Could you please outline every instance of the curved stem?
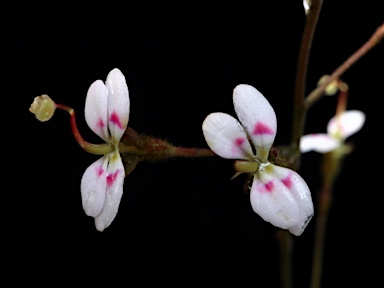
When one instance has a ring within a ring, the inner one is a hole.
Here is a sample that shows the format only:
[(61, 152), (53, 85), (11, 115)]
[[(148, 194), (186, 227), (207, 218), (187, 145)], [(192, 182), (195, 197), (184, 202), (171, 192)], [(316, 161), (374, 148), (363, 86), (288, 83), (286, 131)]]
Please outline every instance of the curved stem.
[(68, 106), (60, 104), (55, 103), (55, 107), (62, 110), (67, 111), (70, 115), (71, 116), (70, 121), (72, 132), (76, 140), (81, 147), (87, 152), (97, 155), (104, 155), (111, 152), (115, 149), (114, 145), (108, 143), (100, 144), (93, 144), (88, 142), (83, 139), (77, 127), (75, 113), (74, 109)]

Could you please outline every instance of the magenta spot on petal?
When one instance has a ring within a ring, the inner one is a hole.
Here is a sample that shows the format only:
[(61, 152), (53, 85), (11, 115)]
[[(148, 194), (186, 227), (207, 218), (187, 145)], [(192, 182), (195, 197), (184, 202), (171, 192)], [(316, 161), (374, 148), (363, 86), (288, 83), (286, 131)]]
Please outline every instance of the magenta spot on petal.
[(239, 147), (244, 143), (245, 139), (245, 138), (238, 137), (240, 138), (236, 138), (235, 141), (235, 145)]
[(267, 191), (270, 192), (274, 189), (274, 184), (272, 180), (268, 182), (264, 185)]
[(282, 183), (289, 189), (291, 188), (293, 183), (292, 182), (291, 174), (288, 175), (288, 176), (282, 179), (281, 180)]
[(115, 173), (111, 174), (110, 173), (107, 177), (107, 185), (110, 186), (113, 184), (119, 172), (119, 171), (118, 169)]
[(256, 135), (265, 134), (273, 135), (274, 133), (274, 131), (268, 126), (260, 122), (257, 122), (252, 133)]
[(234, 140), (234, 144), (231, 149), (232, 149), (232, 154), (233, 152), (234, 157), (244, 157), (245, 155), (245, 154), (242, 148), (241, 148), (243, 144), (246, 140), (247, 139), (243, 137), (239, 137)]
[(103, 129), (104, 125), (105, 125), (102, 119), (100, 118), (97, 124), (97, 127), (101, 129)]
[(111, 122), (117, 126), (121, 129), (123, 129), (122, 124), (121, 124), (119, 116), (115, 113), (117, 112), (113, 112), (111, 115), (109, 121), (110, 119), (110, 123)]
[(104, 172), (103, 168), (100, 166), (101, 167), (96, 167), (96, 172), (98, 177), (100, 177)]

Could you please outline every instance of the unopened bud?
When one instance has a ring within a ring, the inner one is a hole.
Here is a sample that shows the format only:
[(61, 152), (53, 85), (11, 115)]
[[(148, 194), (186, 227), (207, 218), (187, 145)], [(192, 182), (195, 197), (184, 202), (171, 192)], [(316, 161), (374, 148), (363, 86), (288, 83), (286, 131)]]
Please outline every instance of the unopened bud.
[[(333, 95), (338, 91), (339, 87), (339, 82), (336, 78), (336, 80), (334, 80), (326, 86), (325, 90), (325, 94), (331, 96), (329, 95)], [(325, 80), (329, 78), (329, 75), (325, 75), (321, 77), (318, 83), (318, 86), (320, 86)]]
[(43, 122), (47, 121), (53, 116), (55, 109), (55, 104), (51, 98), (47, 95), (43, 95), (35, 97), (34, 101), (29, 109), (29, 111), (35, 114), (36, 118), (41, 121)]
[(255, 161), (255, 162), (252, 161), (236, 160), (234, 164), (234, 168), (237, 172), (246, 173), (256, 173), (260, 166), (260, 163)]

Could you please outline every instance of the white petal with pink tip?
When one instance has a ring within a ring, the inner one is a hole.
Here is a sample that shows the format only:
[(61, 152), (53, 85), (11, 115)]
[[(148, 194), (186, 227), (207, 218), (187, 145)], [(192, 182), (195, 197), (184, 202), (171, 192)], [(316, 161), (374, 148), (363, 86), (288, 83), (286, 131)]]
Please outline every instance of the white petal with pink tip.
[(277, 126), (276, 116), (272, 107), (266, 98), (255, 88), (249, 85), (241, 84), (236, 86), (233, 92), (233, 100), (236, 113), (240, 121), (245, 128), (252, 140), (255, 146), (269, 149), (272, 145), (275, 138)]
[(300, 210), (297, 201), (286, 186), (278, 179), (274, 177), (268, 172), (261, 172), (256, 174), (251, 188), (250, 200), (253, 210), (266, 221), (274, 225), (283, 229), (288, 229), (298, 224), (300, 216)]
[(108, 127), (112, 138), (114, 142), (119, 142), (127, 126), (129, 118), (130, 106), (130, 102), (128, 89), (125, 78), (119, 69), (115, 68), (109, 73), (107, 77), (106, 84), (108, 91)]
[(84, 173), (81, 182), (81, 192), (83, 209), (88, 216), (96, 217), (100, 212), (104, 206), (106, 186), (107, 186), (107, 168), (109, 157), (107, 156), (103, 156), (88, 167)]
[(309, 187), (301, 176), (296, 172), (290, 169), (274, 165), (273, 166), (273, 170), (272, 172), (275, 176), (278, 179), (287, 187), (297, 203), (298, 211), (299, 212), (297, 225), (293, 225), (292, 227), (289, 227), (289, 231), (293, 234), (297, 236), (301, 235), (304, 230), (311, 219), (314, 213), (314, 209), (313, 205), (312, 198)]
[(224, 158), (231, 159), (249, 159), (254, 156), (249, 142), (247, 138), (247, 135), (240, 123), (233, 117), (224, 113), (216, 112), (207, 116), (202, 125), (203, 133), (209, 147), (218, 155)]
[(124, 167), (120, 156), (118, 152), (115, 152), (110, 154), (110, 159), (107, 171), (105, 198), (105, 202), (103, 208), (99, 214), (95, 218), (95, 224), (97, 230), (102, 231), (110, 225), (116, 216), (118, 211), (121, 199), (123, 192), (123, 186), (125, 174), (124, 173)]
[(105, 141), (109, 141), (110, 139), (108, 132), (108, 124), (107, 120), (108, 114), (108, 91), (102, 80), (98, 80), (93, 82), (89, 88), (87, 94), (85, 106), (85, 119), (87, 123), (91, 130)]

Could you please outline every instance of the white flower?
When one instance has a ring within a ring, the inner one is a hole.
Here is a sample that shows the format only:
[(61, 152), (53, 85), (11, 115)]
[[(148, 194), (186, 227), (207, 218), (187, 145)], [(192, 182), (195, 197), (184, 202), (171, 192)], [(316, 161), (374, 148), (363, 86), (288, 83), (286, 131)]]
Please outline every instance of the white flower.
[(366, 118), (364, 113), (360, 111), (356, 110), (349, 110), (341, 113), (338, 117), (334, 116), (328, 123), (327, 128), (327, 133), (318, 133), (305, 135), (301, 137), (300, 144), (300, 152), (305, 153), (311, 151), (315, 151), (321, 153), (325, 153), (330, 152), (341, 146), (344, 142), (346, 138), (359, 131), (363, 126)]
[(88, 90), (85, 107), (85, 118), (88, 125), (92, 131), (102, 138), (105, 142), (114, 146), (113, 151), (103, 156), (88, 167), (83, 176), (81, 182), (82, 205), (86, 214), (95, 218), (95, 225), (97, 230), (102, 231), (109, 226), (117, 214), (120, 202), (123, 192), (123, 186), (125, 174), (124, 167), (118, 149), (119, 143), (128, 123), (130, 104), (128, 88), (123, 74), (117, 69), (113, 69), (108, 75), (105, 84), (100, 80), (95, 81)]
[[(266, 221), (283, 229), (288, 229), (294, 235), (301, 235), (313, 215), (314, 210), (310, 191), (305, 181), (294, 170), (274, 165), (268, 161), (269, 151), (275, 138), (277, 125), (275, 112), (264, 96), (252, 86), (241, 84), (234, 89), (233, 97), (234, 107), (240, 122), (230, 115), (223, 113), (213, 113), (207, 116), (202, 125), (203, 133), (209, 147), (219, 156), (229, 159), (239, 159), (243, 161), (237, 161), (240, 166), (240, 172), (248, 172), (253, 174), (253, 181), (250, 194), (250, 199), (253, 210)], [(256, 156), (252, 149), (252, 143), (256, 151)]]

